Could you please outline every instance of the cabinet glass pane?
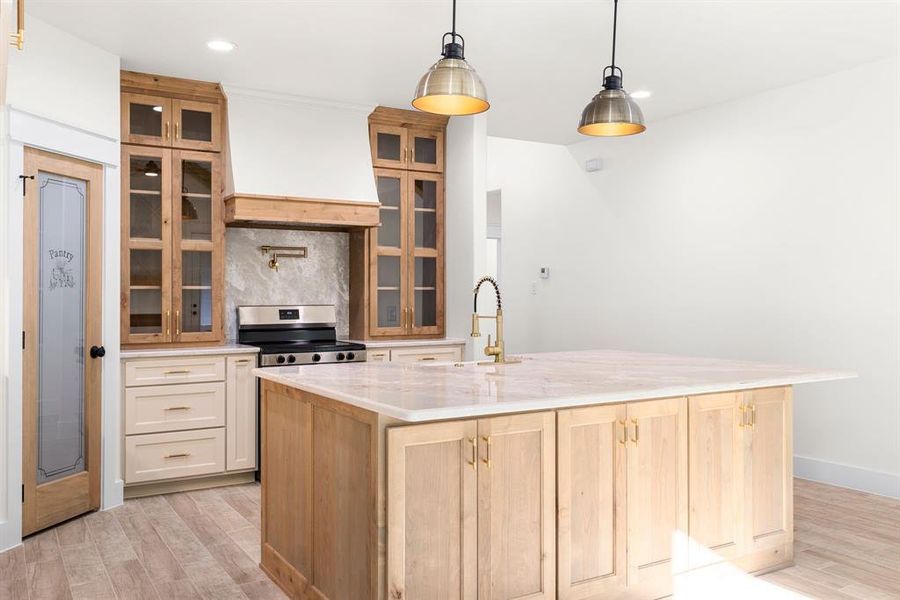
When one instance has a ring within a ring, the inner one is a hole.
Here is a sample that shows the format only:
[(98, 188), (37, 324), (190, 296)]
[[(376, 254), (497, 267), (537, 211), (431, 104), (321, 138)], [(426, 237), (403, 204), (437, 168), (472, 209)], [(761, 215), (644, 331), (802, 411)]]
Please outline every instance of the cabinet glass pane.
[(182, 239), (195, 240), (212, 240), (212, 218), (211, 214), (212, 202), (212, 163), (207, 161), (189, 160), (181, 160), (182, 187), (181, 209)]
[(212, 252), (198, 251), (182, 251), (182, 289), (181, 328), (182, 332), (208, 332), (212, 330)]
[(162, 313), (162, 250), (130, 250), (130, 273), (129, 326), (130, 332), (135, 334), (148, 333), (162, 333), (163, 322)]
[(376, 154), (379, 159), (393, 160), (397, 161), (401, 161), (401, 137), (399, 134), (378, 132), (376, 138)]
[(400, 285), (401, 281), (401, 264), (399, 256), (379, 256), (377, 260), (377, 281), (378, 285), (377, 298), (378, 315), (377, 322), (379, 327), (400, 327), (401, 301)]
[(163, 107), (160, 105), (130, 102), (129, 115), (129, 130), (131, 134), (158, 137), (162, 138), (163, 132), (163, 122), (162, 115)]
[(187, 140), (208, 142), (212, 142), (212, 113), (209, 111), (202, 111), (183, 109), (181, 111), (181, 138)]
[(437, 139), (429, 137), (422, 137), (416, 136), (414, 139), (414, 150), (415, 162), (429, 164), (437, 164)]
[(437, 259), (432, 257), (416, 257), (414, 269), (414, 319), (416, 327), (431, 326), (437, 325)]
[(378, 231), (378, 246), (399, 248), (401, 244), (401, 217), (400, 213), (401, 197), (401, 181), (397, 177), (377, 177), (377, 191), (379, 200), (382, 205), (380, 212), (381, 225)]
[(415, 200), (415, 225), (415, 246), (419, 248), (437, 248), (437, 222), (436, 218), (437, 196), (437, 182), (429, 180), (415, 180), (414, 184)]
[(39, 291), (37, 300), (39, 311), (37, 454), (37, 483), (40, 484), (85, 471), (84, 434), (84, 325), (85, 181), (42, 172), (38, 174), (39, 191)]
[(138, 193), (130, 193), (130, 213), (129, 217), (130, 229), (130, 238), (135, 239), (140, 238), (162, 240), (162, 218), (161, 195)]
[(132, 192), (141, 192), (151, 195), (160, 195), (162, 187), (162, 170), (161, 159), (157, 156), (143, 156), (131, 155), (129, 165), (130, 188)]

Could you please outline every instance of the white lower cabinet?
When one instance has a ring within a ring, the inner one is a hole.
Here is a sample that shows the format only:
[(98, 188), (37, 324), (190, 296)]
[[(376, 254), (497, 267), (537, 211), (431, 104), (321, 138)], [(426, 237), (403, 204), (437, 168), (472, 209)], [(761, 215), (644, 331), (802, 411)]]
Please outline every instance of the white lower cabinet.
[(252, 371), (255, 367), (255, 359), (243, 357), (228, 357), (226, 371), (226, 408), (227, 416), (226, 439), (226, 470), (230, 471), (257, 468), (257, 381)]
[[(124, 380), (123, 399), (124, 458), (123, 473), (126, 486), (137, 484), (144, 486), (153, 482), (165, 482), (170, 486), (172, 480), (245, 473), (251, 473), (257, 466), (257, 383), (252, 371), (257, 361), (253, 354), (178, 356), (125, 359), (123, 363)], [(192, 480), (191, 487), (197, 487), (197, 482)]]

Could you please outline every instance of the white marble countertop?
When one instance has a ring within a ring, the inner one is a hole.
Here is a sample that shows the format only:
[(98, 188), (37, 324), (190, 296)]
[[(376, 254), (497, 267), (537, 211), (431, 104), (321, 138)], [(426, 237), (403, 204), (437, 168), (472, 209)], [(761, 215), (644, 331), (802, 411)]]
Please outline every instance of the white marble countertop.
[(324, 396), (405, 421), (416, 422), (620, 402), (827, 381), (857, 377), (855, 372), (740, 361), (606, 350), (521, 355), (522, 363), (501, 365), (477, 365), (473, 363), (416, 364), (375, 362), (309, 366), (289, 366), (253, 370), (258, 377)]
[(176, 357), (181, 356), (208, 355), (245, 354), (260, 352), (258, 347), (233, 343), (192, 347), (154, 348), (120, 349), (120, 359)]
[(369, 349), (392, 348), (423, 347), (431, 347), (457, 345), (465, 345), (467, 339), (461, 338), (446, 337), (448, 338), (430, 339), (410, 339), (388, 340), (346, 340), (351, 342), (363, 344)]

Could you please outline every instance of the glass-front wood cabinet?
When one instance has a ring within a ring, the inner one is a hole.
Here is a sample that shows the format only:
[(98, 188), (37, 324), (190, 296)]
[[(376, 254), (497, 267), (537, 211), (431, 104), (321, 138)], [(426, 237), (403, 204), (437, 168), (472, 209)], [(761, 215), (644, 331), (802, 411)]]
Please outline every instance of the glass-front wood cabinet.
[(223, 302), (223, 260), (224, 226), (222, 218), (221, 175), (220, 156), (212, 153), (122, 145), (122, 244), (122, 343), (216, 342), (222, 340)]
[(127, 143), (186, 149), (212, 151), (221, 151), (222, 122), (220, 104), (212, 102), (187, 100), (143, 94), (126, 92), (121, 95), (122, 143)]
[[(370, 140), (376, 187), (380, 205), (380, 224), (378, 228), (351, 236), (351, 337), (363, 338), (441, 337), (444, 333), (444, 144), (446, 118), (409, 111), (379, 107), (370, 117)], [(354, 263), (365, 265), (366, 272), (353, 274)]]

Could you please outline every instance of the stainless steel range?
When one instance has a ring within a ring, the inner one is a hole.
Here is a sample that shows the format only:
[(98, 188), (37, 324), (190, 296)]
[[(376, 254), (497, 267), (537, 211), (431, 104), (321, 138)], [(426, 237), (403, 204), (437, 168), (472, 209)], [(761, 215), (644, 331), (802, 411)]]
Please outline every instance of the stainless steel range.
[(259, 366), (266, 367), (292, 365), (308, 365), (347, 362), (366, 362), (366, 347), (362, 344), (336, 340), (336, 313), (334, 305), (295, 305), (291, 306), (238, 306), (238, 343), (260, 347)]

